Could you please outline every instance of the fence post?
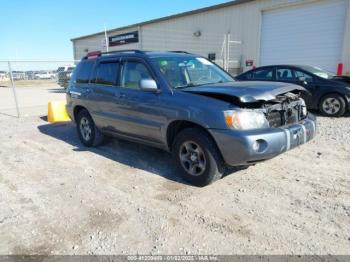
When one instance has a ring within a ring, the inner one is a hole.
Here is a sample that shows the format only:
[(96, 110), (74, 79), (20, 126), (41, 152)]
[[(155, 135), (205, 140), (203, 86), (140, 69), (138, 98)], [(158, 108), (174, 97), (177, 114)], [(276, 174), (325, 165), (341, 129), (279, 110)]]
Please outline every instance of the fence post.
[(11, 64), (9, 60), (8, 63), (8, 67), (10, 75), (11, 82), (12, 88), (13, 93), (16, 107), (17, 115), (18, 119), (20, 116), (20, 115), (18, 103), (17, 97), (16, 90), (14, 82), (13, 77), (11, 66)]

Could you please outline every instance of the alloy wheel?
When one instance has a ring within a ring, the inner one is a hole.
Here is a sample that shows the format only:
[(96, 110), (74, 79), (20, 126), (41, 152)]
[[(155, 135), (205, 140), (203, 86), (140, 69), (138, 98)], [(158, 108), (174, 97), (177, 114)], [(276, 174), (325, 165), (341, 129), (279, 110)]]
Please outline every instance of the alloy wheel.
[(186, 171), (189, 174), (193, 176), (198, 176), (202, 175), (205, 171), (206, 167), (206, 160), (204, 152), (202, 148), (196, 143), (192, 141), (186, 141), (180, 146), (179, 155), (180, 161), (182, 166)]
[(92, 130), (90, 122), (86, 117), (82, 117), (80, 121), (80, 132), (82, 136), (85, 141), (89, 141), (91, 138)]
[(337, 99), (332, 97), (328, 97), (330, 98), (325, 99), (322, 105), (323, 111), (330, 115), (333, 115), (338, 113), (340, 109), (341, 105), (340, 101)]

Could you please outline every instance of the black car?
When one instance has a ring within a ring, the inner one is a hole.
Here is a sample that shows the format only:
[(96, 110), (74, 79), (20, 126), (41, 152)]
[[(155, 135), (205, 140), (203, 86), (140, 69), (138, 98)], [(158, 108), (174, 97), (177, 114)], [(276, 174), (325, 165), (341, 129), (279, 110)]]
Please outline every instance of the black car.
[(292, 83), (300, 85), (306, 88), (310, 93), (310, 95), (304, 95), (305, 101), (309, 109), (320, 110), (324, 115), (331, 116), (340, 116), (350, 109), (350, 85), (348, 77), (341, 77), (316, 67), (302, 65), (298, 66), (290, 65), (270, 65), (256, 68), (243, 73), (234, 78), (239, 81), (274, 81)]

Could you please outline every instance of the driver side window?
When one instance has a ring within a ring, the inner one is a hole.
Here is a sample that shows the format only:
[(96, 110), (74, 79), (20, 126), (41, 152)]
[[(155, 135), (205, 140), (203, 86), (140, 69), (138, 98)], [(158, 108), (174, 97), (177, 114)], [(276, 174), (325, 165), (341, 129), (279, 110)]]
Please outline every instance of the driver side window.
[(278, 68), (276, 72), (276, 78), (277, 80), (286, 81), (292, 81), (296, 80), (295, 78), (292, 70), (288, 68)]
[(126, 61), (128, 62), (124, 62), (121, 74), (121, 77), (120, 86), (125, 88), (138, 89), (140, 88), (139, 83), (140, 85), (140, 80), (145, 79), (153, 79), (153, 78), (146, 66), (143, 63), (135, 61)]
[(295, 70), (294, 72), (297, 79), (300, 79), (301, 77), (305, 78), (305, 81), (308, 82), (313, 82), (313, 78), (312, 76), (301, 71)]

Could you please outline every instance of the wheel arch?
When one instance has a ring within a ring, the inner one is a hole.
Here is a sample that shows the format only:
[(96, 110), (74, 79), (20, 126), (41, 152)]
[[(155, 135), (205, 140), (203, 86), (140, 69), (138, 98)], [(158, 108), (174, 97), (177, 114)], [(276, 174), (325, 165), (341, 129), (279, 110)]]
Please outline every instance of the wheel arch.
[(216, 142), (214, 138), (207, 129), (203, 126), (195, 122), (187, 120), (174, 120), (168, 124), (166, 132), (166, 138), (167, 146), (169, 151), (172, 151), (173, 144), (176, 136), (178, 134), (183, 130), (187, 128), (199, 128), (210, 136), (216, 145)]
[(349, 102), (345, 95), (340, 92), (336, 91), (329, 91), (331, 92), (326, 92), (321, 95), (318, 101), (317, 106), (318, 104), (318, 109), (322, 108), (321, 107), (321, 103), (324, 97), (330, 95), (334, 94), (338, 95), (344, 99), (345, 103), (345, 104), (346, 109), (349, 108)]
[(81, 112), (83, 110), (87, 110), (86, 107), (79, 105), (78, 105), (74, 107), (73, 112), (74, 121), (78, 120), (77, 119), (77, 117), (80, 111)]

